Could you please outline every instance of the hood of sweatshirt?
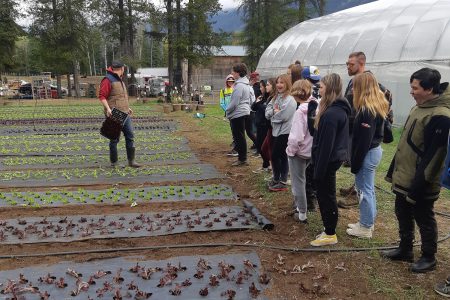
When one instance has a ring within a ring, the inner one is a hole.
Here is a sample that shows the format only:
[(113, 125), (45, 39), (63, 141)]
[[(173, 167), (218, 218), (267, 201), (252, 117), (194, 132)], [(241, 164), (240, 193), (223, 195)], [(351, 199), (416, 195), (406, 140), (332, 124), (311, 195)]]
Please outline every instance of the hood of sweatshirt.
[(351, 108), (349, 103), (346, 98), (342, 97), (343, 98), (339, 98), (332, 103), (330, 107), (340, 108), (341, 109), (345, 111), (347, 115), (350, 115), (351, 113)]
[(239, 83), (243, 83), (249, 85), (249, 79), (246, 77), (242, 77), (238, 78), (235, 82), (235, 84)]
[(309, 100), (308, 102), (304, 102), (299, 105), (297, 109), (299, 111), (304, 114), (307, 114), (308, 110), (308, 106)]

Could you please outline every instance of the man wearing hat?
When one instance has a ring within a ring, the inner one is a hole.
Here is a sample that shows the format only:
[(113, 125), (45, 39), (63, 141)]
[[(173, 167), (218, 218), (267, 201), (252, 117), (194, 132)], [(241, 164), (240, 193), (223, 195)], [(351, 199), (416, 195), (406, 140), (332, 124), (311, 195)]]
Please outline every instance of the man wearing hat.
[[(103, 106), (106, 117), (111, 117), (112, 113), (112, 108), (115, 108), (131, 116), (133, 112), (129, 106), (127, 89), (122, 79), (124, 75), (124, 64), (119, 61), (113, 61), (111, 65), (107, 70), (107, 74), (102, 80), (100, 85), (99, 98)], [(124, 123), (122, 129), (125, 139), (128, 164), (131, 167), (137, 168), (141, 166), (135, 162), (135, 155), (134, 138), (132, 122), (129, 116)], [(110, 140), (109, 146), (111, 166), (115, 167), (118, 163), (118, 158), (117, 145), (119, 141), (119, 138), (115, 140)]]

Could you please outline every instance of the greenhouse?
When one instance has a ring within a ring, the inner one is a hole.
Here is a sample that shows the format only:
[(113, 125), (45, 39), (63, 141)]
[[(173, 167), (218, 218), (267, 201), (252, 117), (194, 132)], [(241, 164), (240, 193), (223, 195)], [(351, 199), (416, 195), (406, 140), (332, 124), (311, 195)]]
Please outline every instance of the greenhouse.
[(259, 62), (257, 69), (263, 78), (274, 76), (285, 72), (289, 64), (297, 60), (301, 61), (302, 65), (317, 65), (322, 75), (334, 72), (340, 74), (346, 84), (349, 80), (345, 64), (350, 52), (361, 51), (365, 52), (367, 59), (366, 70), (370, 70), (375, 74), (379, 81), (392, 91), (394, 98), (393, 106), (396, 124), (404, 123), (411, 107), (416, 103), (409, 94), (409, 78), (413, 72), (423, 67), (428, 67), (438, 69), (442, 76), (442, 81), (450, 81), (450, 0), (380, 0), (301, 23), (290, 29), (277, 38), (264, 52)]

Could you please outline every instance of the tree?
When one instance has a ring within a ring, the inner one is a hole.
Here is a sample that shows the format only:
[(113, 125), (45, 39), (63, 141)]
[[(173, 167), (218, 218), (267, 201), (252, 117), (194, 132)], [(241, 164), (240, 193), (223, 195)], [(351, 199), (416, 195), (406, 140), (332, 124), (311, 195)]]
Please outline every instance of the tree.
[(17, 10), (17, 2), (14, 0), (0, 0), (0, 71), (4, 71), (9, 70), (13, 67), (13, 58), (16, 40), (22, 35), (24, 35), (24, 33), (20, 26), (16, 24), (15, 19), (19, 14)]
[[(39, 38), (40, 42), (42, 58), (48, 68), (57, 75), (58, 89), (58, 95), (62, 94), (60, 85), (61, 79), (61, 74), (65, 73), (70, 74), (73, 70), (76, 97), (80, 97), (78, 80), (80, 62), (85, 56), (84, 39), (88, 28), (85, 16), (86, 10), (86, 0), (37, 0), (31, 8), (33, 18), (33, 22), (31, 26), (31, 34)], [(68, 90), (71, 91), (69, 75), (68, 76)]]
[[(136, 55), (135, 50), (136, 43), (137, 25), (150, 18), (155, 11), (153, 4), (148, 0), (120, 0), (116, 1), (108, 0), (89, 0), (89, 9), (95, 12), (92, 16), (93, 21), (101, 30), (104, 36), (104, 40), (113, 45), (118, 43), (118, 53), (114, 53), (114, 57), (120, 59), (129, 66), (132, 77), (132, 81), (134, 81), (134, 74), (136, 67), (139, 63), (139, 59)], [(125, 77), (125, 81), (128, 79)]]
[(245, 60), (251, 69), (255, 69), (261, 56), (267, 47), (280, 35), (289, 28), (309, 19), (315, 14), (323, 15), (325, 12), (326, 0), (242, 0), (241, 4), (239, 8), (243, 13), (245, 22), (245, 27), (243, 33), (243, 43), (247, 48), (247, 56)]

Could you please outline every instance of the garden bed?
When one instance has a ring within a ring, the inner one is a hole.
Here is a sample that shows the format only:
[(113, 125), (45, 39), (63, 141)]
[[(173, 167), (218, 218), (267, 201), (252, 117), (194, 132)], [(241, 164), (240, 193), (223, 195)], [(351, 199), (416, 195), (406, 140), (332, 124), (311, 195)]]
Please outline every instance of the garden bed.
[[(0, 129), (0, 134), (3, 135), (31, 134), (45, 134), (49, 135), (58, 134), (65, 134), (96, 131), (99, 132), (101, 126), (101, 122), (97, 124), (85, 124), (72, 126), (61, 124), (56, 127), (52, 126), (35, 126), (31, 127), (29, 126), (25, 127), (17, 126), (5, 126)], [(176, 122), (169, 122), (163, 122), (133, 123), (134, 130), (157, 130), (174, 131), (177, 127)]]
[(122, 168), (110, 168), (106, 169), (100, 168), (81, 169), (77, 168), (73, 169), (41, 170), (15, 171), (4, 171), (0, 172), (0, 188), (31, 187), (39, 187), (60, 186), (83, 185), (116, 184), (124, 181), (129, 184), (152, 182), (175, 182), (184, 181), (203, 180), (215, 178), (224, 178), (213, 166), (208, 164), (197, 164), (195, 165), (165, 166), (157, 167), (142, 167), (137, 169), (128, 167)]
[[(83, 156), (97, 153), (102, 154), (109, 153), (109, 141), (104, 138), (102, 143), (91, 144), (87, 141), (86, 143), (50, 144), (51, 145), (42, 144), (38, 145), (22, 144), (12, 144), (8, 146), (0, 146), (0, 157), (15, 156), (44, 156), (48, 155), (52, 156), (75, 155), (79, 155)], [(188, 145), (181, 140), (180, 141), (155, 143), (156, 142), (147, 142), (135, 143), (136, 154), (151, 154), (164, 152), (185, 151), (189, 150)], [(119, 151), (125, 151), (125, 143), (122, 142), (118, 144)]]
[(227, 185), (208, 185), (204, 186), (167, 186), (145, 187), (137, 189), (118, 189), (96, 190), (89, 190), (79, 189), (75, 191), (64, 191), (26, 192), (0, 192), (0, 207), (14, 206), (27, 207), (59, 207), (67, 205), (86, 204), (125, 204), (155, 202), (164, 202), (202, 200), (232, 200), (237, 199), (237, 195), (233, 191), (231, 187)]
[[(89, 167), (109, 167), (110, 165), (109, 155), (92, 154), (86, 155), (75, 155), (49, 156), (20, 156), (0, 157), (0, 171), (7, 170), (20, 170), (43, 169), (52, 169), (76, 167), (80, 168)], [(199, 161), (193, 153), (189, 151), (177, 150), (173, 152), (166, 152), (150, 154), (144, 153), (137, 153), (137, 159), (140, 164), (147, 166), (162, 165), (185, 164), (189, 164), (198, 163)], [(127, 160), (125, 150), (119, 150), (119, 162), (126, 164)]]
[(254, 229), (271, 227), (269, 221), (259, 223), (258, 218), (265, 218), (259, 214), (253, 215), (251, 205), (246, 207), (234, 206), (226, 206), (193, 210), (186, 210), (145, 213), (131, 213), (100, 215), (33, 217), (0, 220), (0, 244), (26, 244), (30, 243), (69, 242), (96, 239), (125, 238), (132, 238), (167, 235), (177, 234), (189, 232), (197, 232)]
[(4, 295), (11, 298), (20, 291), (21, 296), (32, 299), (160, 299), (263, 299), (261, 294), (269, 282), (268, 274), (262, 273), (260, 259), (256, 253), (201, 256), (182, 256), (160, 261), (146, 260), (139, 257), (117, 258), (92, 261), (87, 263), (63, 262), (55, 264), (0, 272), (1, 286)]

